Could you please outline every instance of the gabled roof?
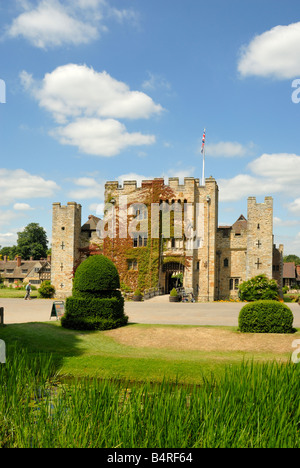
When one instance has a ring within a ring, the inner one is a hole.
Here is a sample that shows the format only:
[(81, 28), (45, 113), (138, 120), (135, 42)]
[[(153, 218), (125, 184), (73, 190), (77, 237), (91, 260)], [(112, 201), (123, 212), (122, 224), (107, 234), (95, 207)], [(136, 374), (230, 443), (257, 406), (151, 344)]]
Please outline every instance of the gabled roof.
[(287, 278), (294, 279), (296, 278), (296, 269), (294, 261), (289, 263), (284, 263), (283, 266), (283, 278)]
[[(47, 265), (51, 265), (48, 261), (44, 260), (27, 260), (29, 261), (22, 260), (20, 268), (17, 266), (18, 264), (16, 260), (10, 261), (5, 261), (1, 260), (0, 263), (0, 270), (3, 270), (2, 277), (3, 278), (19, 279), (23, 279), (27, 277), (34, 268), (39, 268), (39, 271)], [(12, 270), (12, 273), (7, 273), (6, 269), (7, 270)]]
[(232, 226), (219, 226), (219, 229), (233, 229), (236, 233), (240, 233), (242, 229), (243, 230), (246, 230), (247, 228), (247, 219), (243, 216), (245, 215), (241, 215), (237, 220)]
[(88, 217), (88, 221), (82, 226), (81, 230), (84, 231), (95, 231), (97, 230), (97, 226), (100, 220), (101, 219), (95, 216), (91, 215)]
[[(17, 261), (13, 260), (15, 261), (0, 261), (0, 270), (5, 270), (2, 274), (3, 277), (12, 278), (23, 279), (27, 277), (29, 273), (35, 266), (38, 262), (39, 261), (23, 261), (22, 259), (21, 265), (19, 268), (17, 265)], [(7, 273), (6, 270), (13, 270), (13, 272), (11, 273)], [(27, 270), (26, 273), (21, 271), (24, 271)]]
[(242, 214), (232, 226), (232, 229), (237, 233), (241, 233), (242, 230), (246, 230), (247, 228), (247, 220)]

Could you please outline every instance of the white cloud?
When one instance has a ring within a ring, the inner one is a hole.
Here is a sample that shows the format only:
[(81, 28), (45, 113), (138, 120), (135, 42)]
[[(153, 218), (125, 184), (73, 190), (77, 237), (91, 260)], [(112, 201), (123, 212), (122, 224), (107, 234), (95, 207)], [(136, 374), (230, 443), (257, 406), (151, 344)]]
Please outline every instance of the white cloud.
[(300, 74), (300, 64), (299, 60), (300, 50), (300, 21), (286, 26), (279, 25), (255, 37), (248, 46), (242, 49), (238, 67), (241, 76), (254, 76), (271, 77), (279, 79), (289, 79), (296, 77)]
[(14, 220), (19, 219), (17, 218), (21, 215), (11, 210), (0, 210), (0, 227), (8, 225)]
[(158, 89), (163, 89), (169, 91), (171, 90), (171, 85), (162, 75), (149, 72), (148, 73), (148, 79), (143, 82), (142, 85), (143, 89), (152, 91)]
[(300, 156), (295, 154), (279, 153), (277, 154), (264, 154), (252, 162), (248, 166), (255, 174), (270, 178), (279, 185), (288, 184), (285, 189), (290, 190), (290, 184), (293, 183), (300, 189), (299, 185), (300, 175)]
[(273, 218), (274, 226), (283, 227), (290, 227), (295, 226), (300, 224), (300, 221), (294, 220), (286, 220), (284, 221), (278, 217), (275, 217)]
[(0, 245), (3, 246), (13, 246), (16, 242), (17, 238), (17, 234), (9, 232), (7, 233), (0, 233)]
[(220, 190), (220, 200), (223, 202), (234, 201), (242, 199), (246, 197), (266, 194), (269, 194), (271, 188), (274, 189), (274, 185), (270, 182), (268, 186), (260, 179), (247, 174), (241, 174), (236, 176), (231, 179), (220, 179), (218, 183)]
[[(271, 195), (277, 193), (281, 193), (290, 196), (295, 196), (300, 195), (300, 156), (293, 154), (280, 153), (278, 154), (264, 154), (247, 165), (253, 175), (249, 174), (240, 174), (230, 179), (220, 179), (218, 182), (220, 189), (220, 197), (221, 201), (233, 201), (241, 199), (248, 196), (263, 195)], [(293, 208), (293, 204), (289, 209)]]
[(113, 119), (104, 120), (84, 118), (85, 119), (79, 119), (72, 123), (64, 127), (60, 127), (51, 133), (56, 137), (61, 143), (78, 147), (80, 151), (87, 154), (106, 157), (110, 157), (118, 155), (121, 151), (133, 146), (150, 145), (155, 143), (155, 136), (151, 135), (143, 135), (140, 133), (130, 133), (126, 132), (126, 127), (118, 121)]
[(103, 200), (104, 196), (104, 182), (101, 181), (99, 182), (92, 178), (85, 177), (83, 178), (74, 179), (74, 184), (80, 188), (73, 189), (69, 192), (69, 196), (76, 199), (83, 200), (95, 198), (96, 199)]
[(11, 38), (22, 37), (26, 39), (34, 46), (43, 49), (57, 47), (65, 45), (72, 45), (87, 44), (99, 38), (102, 32), (106, 32), (108, 28), (106, 24), (110, 17), (121, 23), (125, 21), (133, 23), (137, 23), (138, 19), (137, 13), (133, 10), (112, 8), (106, 0), (39, 0), (36, 4), (28, 1), (22, 1), (21, 5), (24, 11), (12, 21), (11, 25), (7, 27), (6, 36)]
[(247, 145), (243, 145), (237, 142), (221, 142), (214, 144), (206, 144), (206, 156), (231, 158), (232, 157), (243, 157), (251, 154), (254, 145), (255, 144), (251, 143)]
[(91, 24), (85, 22), (78, 19), (62, 5), (59, 1), (53, 0), (43, 0), (36, 7), (24, 12), (14, 19), (6, 34), (13, 38), (21, 36), (27, 39), (33, 45), (39, 48), (43, 48), (60, 46), (64, 44), (69, 44), (76, 45), (90, 42), (98, 38), (99, 34), (97, 27)]
[(84, 65), (68, 64), (57, 68), (51, 73), (46, 74), (40, 86), (33, 82), (32, 78), (28, 73), (23, 71), (20, 76), (22, 82), (26, 89), (30, 88), (34, 96), (38, 101), (41, 106), (51, 113), (58, 123), (65, 123), (68, 118), (75, 118), (85, 116), (96, 116), (101, 118), (132, 119), (147, 119), (156, 114), (160, 114), (164, 109), (158, 104), (155, 104), (151, 98), (144, 93), (137, 91), (131, 91), (128, 85), (111, 77), (106, 71), (98, 72)]
[(6, 205), (17, 200), (41, 198), (44, 197), (52, 197), (59, 188), (55, 182), (50, 180), (46, 180), (40, 176), (30, 174), (22, 169), (11, 170), (5, 169), (0, 169), (0, 190), (1, 192), (0, 205)]
[(26, 211), (33, 210), (33, 209), (29, 204), (23, 203), (15, 203), (13, 207), (14, 210), (17, 211)]
[(289, 211), (297, 215), (300, 215), (300, 198), (296, 198), (288, 207)]
[(128, 85), (113, 78), (106, 72), (98, 72), (84, 65), (70, 64), (56, 68), (52, 73), (47, 73), (41, 83), (37, 83), (30, 74), (24, 71), (19, 75), (25, 89), (30, 92), (43, 108), (50, 112), (56, 121), (64, 126), (57, 128), (50, 133), (63, 144), (77, 146), (83, 153), (107, 157), (115, 156), (128, 147), (154, 144), (156, 140), (154, 135), (144, 135), (140, 133), (129, 133), (124, 125), (116, 119), (147, 119), (155, 115), (159, 115), (163, 110), (162, 106), (155, 103), (147, 94), (137, 91), (131, 91)]

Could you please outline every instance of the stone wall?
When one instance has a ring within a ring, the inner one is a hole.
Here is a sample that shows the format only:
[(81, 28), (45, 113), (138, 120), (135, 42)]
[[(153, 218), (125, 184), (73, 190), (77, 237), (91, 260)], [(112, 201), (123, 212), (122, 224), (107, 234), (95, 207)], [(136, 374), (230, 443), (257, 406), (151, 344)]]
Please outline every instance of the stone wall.
[(64, 298), (72, 295), (72, 289), (74, 269), (80, 263), (80, 256), (79, 249), (80, 245), (81, 223), (81, 205), (74, 202), (69, 202), (67, 206), (63, 206), (59, 203), (53, 203), (52, 243), (51, 282), (56, 290), (56, 298)]
[(247, 245), (246, 279), (249, 279), (260, 274), (265, 274), (268, 278), (272, 278), (273, 252), (273, 201), (272, 197), (265, 197), (265, 203), (257, 203), (255, 197), (250, 197), (248, 200), (248, 212)]

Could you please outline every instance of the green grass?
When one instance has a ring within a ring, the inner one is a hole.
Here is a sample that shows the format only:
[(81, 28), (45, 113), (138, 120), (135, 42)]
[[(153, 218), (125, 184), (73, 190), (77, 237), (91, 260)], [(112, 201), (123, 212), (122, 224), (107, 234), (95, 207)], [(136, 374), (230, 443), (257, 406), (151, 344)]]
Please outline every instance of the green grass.
[(218, 382), (211, 376), (203, 381), (200, 386), (180, 386), (166, 381), (153, 385), (146, 383), (141, 384), (95, 379), (82, 379), (70, 385), (58, 383), (55, 378), (53, 362), (46, 354), (33, 356), (15, 347), (5, 366), (0, 366), (0, 448), (13, 448), (191, 448), (300, 448), (299, 430), (300, 410), (299, 405), (300, 367), (292, 364), (266, 363), (262, 364), (244, 363), (235, 368), (228, 366)]
[[(7, 363), (0, 366), (0, 448), (61, 448), (172, 448), (233, 447), (246, 448), (277, 447), (300, 448), (300, 409), (299, 401), (300, 387), (300, 366), (292, 364), (287, 355), (262, 353), (178, 351), (150, 348), (136, 348), (118, 343), (103, 332), (80, 332), (63, 329), (58, 322), (8, 325), (0, 328), (0, 338), (7, 344)], [(151, 328), (151, 325), (129, 325), (140, 328)], [(297, 331), (295, 339), (300, 338)]]
[[(26, 291), (24, 290), (15, 289), (11, 288), (7, 288), (5, 289), (0, 289), (0, 298), (24, 298), (26, 294)], [(33, 298), (37, 298), (38, 296), (38, 291), (32, 291), (31, 293), (31, 297)]]
[[(9, 325), (0, 329), (0, 338), (6, 342), (8, 349), (16, 343), (21, 347), (27, 349), (33, 355), (40, 352), (52, 354), (60, 374), (74, 377), (97, 376), (103, 378), (116, 378), (121, 380), (157, 382), (161, 382), (166, 376), (169, 381), (178, 381), (186, 383), (196, 384), (212, 373), (217, 377), (224, 374), (224, 365), (236, 366), (245, 360), (264, 361), (276, 360), (289, 361), (293, 348), (290, 354), (275, 354), (258, 352), (254, 353), (247, 353), (238, 351), (232, 352), (176, 351), (167, 349), (147, 348), (137, 348), (121, 344), (102, 332), (83, 332), (67, 330), (61, 327), (58, 321), (51, 323), (38, 323)], [(151, 328), (151, 325), (129, 325), (130, 327), (145, 328)], [(295, 333), (295, 339), (299, 338), (299, 333)], [(236, 330), (232, 326), (229, 330)], [(183, 329), (187, 327), (178, 327)]]

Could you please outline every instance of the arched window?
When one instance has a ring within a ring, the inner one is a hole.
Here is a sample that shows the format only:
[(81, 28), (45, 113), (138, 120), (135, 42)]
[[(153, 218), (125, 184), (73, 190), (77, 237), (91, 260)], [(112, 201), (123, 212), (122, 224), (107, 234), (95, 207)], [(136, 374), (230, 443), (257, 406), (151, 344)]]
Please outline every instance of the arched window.
[(225, 258), (224, 261), (224, 266), (226, 269), (229, 265), (229, 261), (228, 258)]

